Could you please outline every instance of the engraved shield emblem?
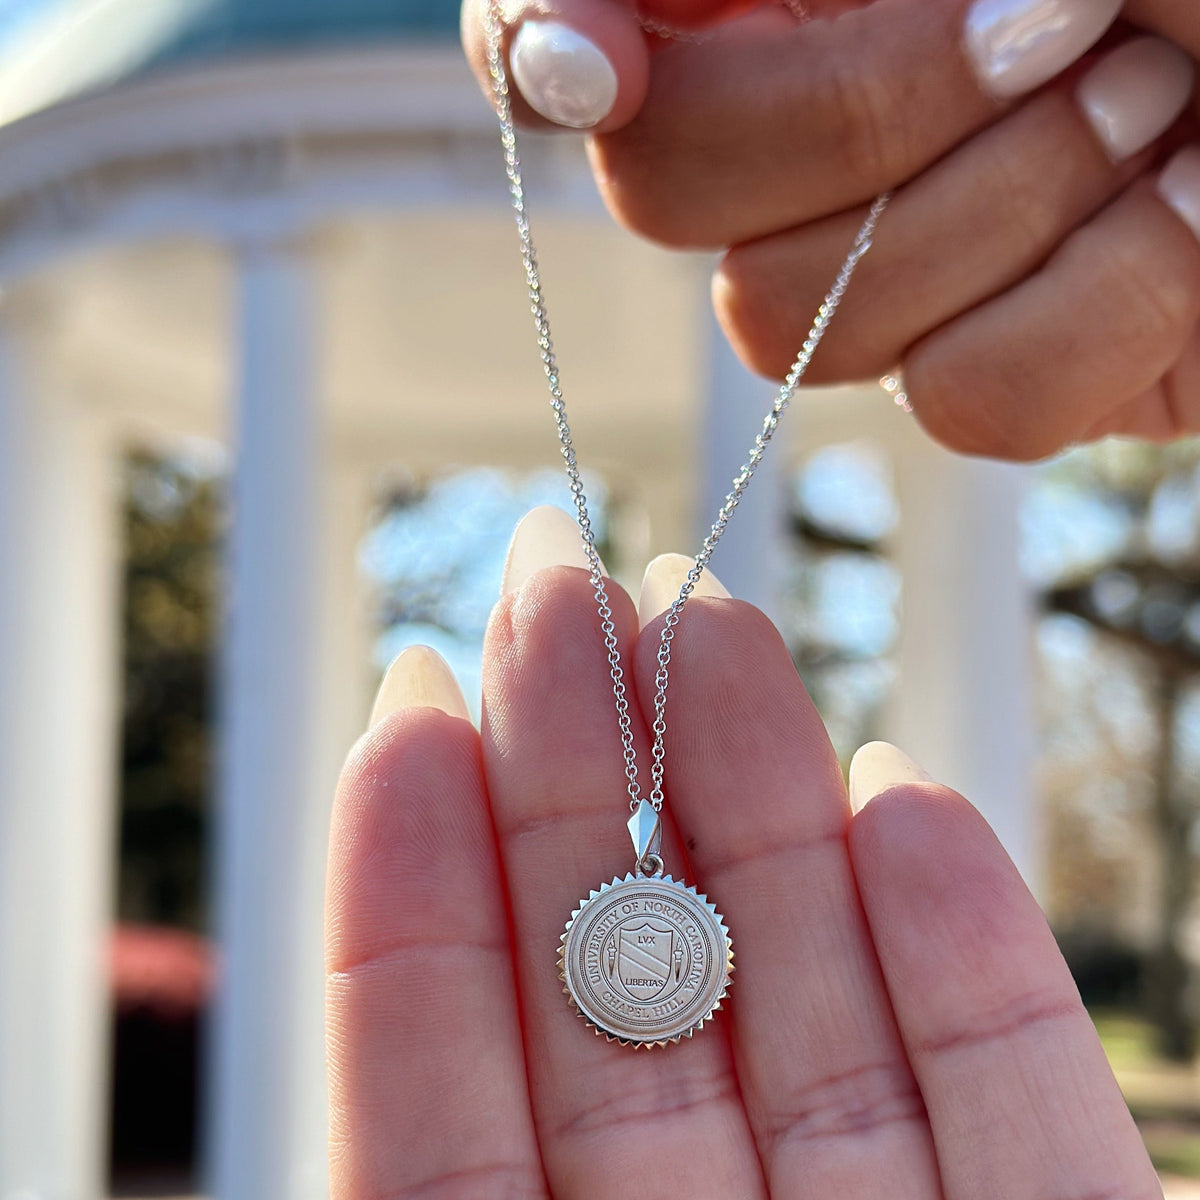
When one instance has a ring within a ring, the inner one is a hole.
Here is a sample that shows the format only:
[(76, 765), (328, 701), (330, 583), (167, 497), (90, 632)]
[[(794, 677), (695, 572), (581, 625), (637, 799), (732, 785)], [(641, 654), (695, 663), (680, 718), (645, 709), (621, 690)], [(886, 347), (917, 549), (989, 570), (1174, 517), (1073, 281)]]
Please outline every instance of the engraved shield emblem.
[(651, 1001), (661, 994), (672, 978), (675, 934), (671, 928), (663, 924), (647, 922), (637, 927), (620, 928), (616, 972), (621, 989), (629, 998), (641, 1002)]

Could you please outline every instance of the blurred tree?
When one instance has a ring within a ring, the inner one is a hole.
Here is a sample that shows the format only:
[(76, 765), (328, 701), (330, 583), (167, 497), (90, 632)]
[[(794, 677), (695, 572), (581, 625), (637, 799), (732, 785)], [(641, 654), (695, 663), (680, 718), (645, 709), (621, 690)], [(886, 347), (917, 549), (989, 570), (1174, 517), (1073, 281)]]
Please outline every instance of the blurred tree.
[(118, 912), (122, 920), (198, 929), (205, 927), (206, 832), (212, 761), (213, 662), (218, 612), (220, 544), (224, 520), (224, 489), (222, 475), (207, 461), (136, 453), (126, 460), (124, 478), (125, 565), (124, 570), (124, 687)]
[(780, 615), (781, 629), (805, 685), (822, 716), (840, 759), (846, 764), (856, 747), (879, 735), (880, 717), (896, 676), (891, 659), (899, 629), (900, 577), (887, 554), (887, 541), (899, 516), (887, 452), (879, 444), (862, 441), (823, 446), (801, 463), (792, 480), (792, 502), (789, 516), (791, 560), (786, 566), (784, 597)]
[[(1074, 553), (1065, 554), (1041, 595), (1044, 609), (1085, 623), (1110, 646), (1126, 652), (1144, 712), (1153, 730), (1148, 788), (1142, 789), (1144, 815), (1152, 832), (1158, 866), (1151, 948), (1144, 976), (1144, 1007), (1158, 1029), (1162, 1052), (1174, 1059), (1190, 1060), (1197, 1044), (1187, 932), (1194, 899), (1193, 845), (1200, 815), (1200, 781), (1184, 760), (1195, 725), (1185, 704), (1200, 675), (1200, 448), (1193, 442), (1163, 450), (1116, 445), (1069, 457), (1049, 471), (1049, 487), (1088, 495), (1104, 535), (1077, 539)], [(1093, 705), (1117, 714), (1117, 725), (1130, 717), (1117, 694), (1123, 683), (1111, 664), (1094, 682)], [(1137, 748), (1123, 766), (1133, 776)], [(1120, 740), (1122, 731), (1115, 727), (1107, 749)], [(1131, 777), (1127, 786), (1137, 795), (1138, 781)], [(1092, 757), (1092, 772), (1105, 764)], [(1122, 770), (1119, 758), (1107, 770)]]

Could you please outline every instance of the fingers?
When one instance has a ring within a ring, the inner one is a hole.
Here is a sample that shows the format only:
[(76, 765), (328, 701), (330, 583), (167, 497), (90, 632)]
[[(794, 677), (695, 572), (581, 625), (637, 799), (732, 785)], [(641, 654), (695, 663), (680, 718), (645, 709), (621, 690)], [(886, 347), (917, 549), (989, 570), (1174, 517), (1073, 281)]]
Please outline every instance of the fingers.
[(1127, 0), (1125, 14), (1129, 20), (1136, 22), (1169, 38), (1184, 48), (1195, 57), (1200, 57), (1200, 22), (1197, 18), (1196, 8), (1192, 0)]
[[(916, 341), (1036, 271), (1069, 233), (1109, 203), (1149, 165), (1147, 150), (1177, 120), (1189, 100), (1195, 70), (1179, 50), (1157, 39), (1144, 38), (1126, 43), (1091, 66), (1084, 78), (1047, 90), (966, 143), (897, 193), (809, 373), (814, 382), (863, 378), (892, 369)], [(785, 375), (829, 283), (838, 270), (864, 214), (855, 211), (732, 248), (714, 280), (714, 300), (723, 325), (742, 358), (757, 371), (774, 376)]]
[[(671, 30), (694, 31), (760, 6), (758, 0), (568, 0), (498, 0), (515, 120), (538, 128), (613, 131), (630, 121), (643, 103), (648, 84), (650, 47), (657, 42), (644, 34), (643, 21)], [(486, 26), (489, 7), (496, 0), (463, 0), (460, 20), (462, 41), (469, 61), (486, 97), (493, 98), (487, 63)], [(870, 0), (810, 0), (807, 9), (815, 14), (832, 15)], [(795, 17), (772, 23), (772, 28), (794, 24)]]
[(1086, 430), (1083, 440), (1090, 442), (1111, 435), (1118, 435), (1159, 442), (1174, 440), (1200, 428), (1200, 328), (1192, 336), (1169, 373), (1154, 387), (1124, 403)]
[(1120, 1196), (1135, 1200), (1161, 1200), (1161, 1190), (1091, 1023), (1039, 909), (986, 823), (962, 798), (934, 784), (900, 782), (908, 770), (879, 781), (882, 791), (852, 822), (850, 844), (858, 886), (894, 1010), (929, 1113), (946, 1200), (1020, 1200), (1032, 1196)]
[[(327, 1020), (331, 1123), (331, 1194), (340, 1200), (363, 1196), (546, 1196), (528, 1101), (502, 888), (483, 781), (478, 736), (468, 722), (433, 707), (406, 707), (375, 726), (357, 745), (343, 773), (334, 812), (327, 890)], [(422, 686), (420, 677), (398, 680), (393, 669), (387, 685), (406, 694), (407, 702), (439, 703), (446, 686)]]
[[(734, 28), (699, 45), (673, 45), (656, 56), (649, 92), (637, 118), (617, 132), (593, 142), (593, 164), (610, 208), (630, 228), (669, 245), (728, 246), (856, 206), (930, 166), (966, 137), (995, 120), (1001, 110), (996, 99), (1031, 89), (1065, 68), (1100, 37), (1120, 6), (1113, 0), (981, 0), (977, 3), (892, 0), (852, 11), (833, 21), (815, 21), (788, 32), (766, 31), (756, 36)], [(1027, 36), (1006, 40), (1005, 31), (1020, 26)], [(1009, 9), (1009, 24), (994, 18)]]
[(1138, 184), (1064, 242), (1046, 266), (1023, 283), (929, 336), (904, 359), (907, 390), (921, 423), (942, 443), (962, 451), (1025, 460), (1044, 457), (1079, 439), (1129, 399), (1155, 388), (1184, 351), (1200, 318), (1200, 245), (1189, 227), (1167, 207), (1148, 181)]
[[(724, 913), (732, 933), (738, 967), (730, 1015), (738, 1077), (772, 1196), (782, 1200), (853, 1196), (857, 1200), (929, 1200), (939, 1195), (936, 1167), (921, 1100), (897, 1034), (856, 893), (845, 842), (849, 813), (838, 763), (783, 644), (764, 616), (737, 600), (702, 598), (688, 601), (674, 641), (666, 716), (667, 803), (685, 840), (696, 881)], [(653, 621), (638, 642), (638, 680), (644, 708), (653, 694), (660, 621)], [(681, 577), (656, 591), (672, 599)]]
[[(670, 1180), (670, 1191), (682, 1196), (747, 1200), (763, 1194), (760, 1168), (744, 1118), (720, 1022), (693, 1040), (646, 1053), (606, 1042), (585, 1025), (569, 1004), (558, 975), (557, 952), (565, 923), (589, 891), (631, 870), (633, 853), (625, 827), (629, 809), (611, 680), (592, 590), (585, 571), (566, 567), (528, 572), (553, 560), (558, 537), (536, 509), (518, 528), (510, 561), (527, 577), (500, 600), (490, 624), (484, 658), (485, 762), (511, 904), (531, 1094), (544, 1166), (553, 1194), (585, 1198), (627, 1192), (630, 1180)], [(609, 584), (614, 626), (623, 645), (631, 645), (637, 626), (629, 598)], [(529, 544), (533, 537), (543, 546), (540, 565)], [(634, 718), (645, 763), (645, 746), (634, 702)], [(667, 853), (678, 862), (678, 843), (668, 841)], [(571, 520), (560, 512), (557, 518), (567, 530)]]
[[(615, 0), (500, 0), (504, 50), (509, 70), (514, 116), (521, 123), (547, 129), (556, 128), (613, 130), (628, 122), (641, 107), (646, 91), (649, 69), (649, 49), (632, 7)], [(461, 35), (469, 62), (486, 96), (491, 100), (492, 88), (487, 66), (486, 21), (490, 0), (464, 0), (461, 15)]]

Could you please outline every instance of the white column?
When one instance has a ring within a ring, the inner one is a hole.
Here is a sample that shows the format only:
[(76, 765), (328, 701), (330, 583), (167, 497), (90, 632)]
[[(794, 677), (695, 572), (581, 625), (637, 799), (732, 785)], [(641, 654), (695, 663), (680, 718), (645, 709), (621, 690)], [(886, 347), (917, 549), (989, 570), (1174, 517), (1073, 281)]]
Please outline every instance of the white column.
[(899, 677), (884, 732), (937, 778), (965, 794), (986, 816), (1028, 881), (1035, 886), (1039, 852), (1034, 779), (1035, 730), (1031, 681), (1032, 601), (1019, 569), (1019, 511), (1025, 475), (1022, 467), (960, 458), (920, 439), (904, 439), (895, 466), (902, 524), (894, 548), (903, 579), (903, 618), (899, 654)]
[(371, 497), (369, 476), (358, 462), (326, 456), (320, 531), (321, 574), (317, 628), (313, 631), (318, 657), (317, 693), (313, 698), (317, 721), (311, 756), (312, 769), (301, 853), (302, 882), (294, 919), (299, 922), (302, 979), (298, 990), (297, 1085), (296, 1121), (299, 1137), (294, 1162), (294, 1196), (299, 1200), (316, 1200), (328, 1194), (328, 1111), (325, 1067), (323, 933), (324, 883), (332, 802), (338, 775), (351, 745), (365, 731), (376, 677), (371, 658), (373, 622), (358, 566), (357, 551), (368, 521)]
[(58, 397), (38, 396), (20, 330), (7, 321), (0, 331), (0, 1199), (12, 1200), (96, 1200), (105, 1193), (109, 1024), (107, 941), (111, 919), (116, 722), (119, 532), (115, 458), (105, 430), (86, 411)]
[(216, 1015), (209, 1127), (212, 1187), (219, 1200), (315, 1200), (327, 1191), (321, 928), (325, 842), (334, 780), (347, 747), (362, 727), (366, 705), (365, 617), (356, 597), (354, 549), (363, 516), (366, 481), (352, 472), (330, 472), (317, 386), (319, 362), (311, 261), (301, 244), (274, 242), (241, 247), (238, 257), (238, 377), (229, 618), (225, 641), (216, 887), (223, 973)]
[(295, 1115), (298, 983), (303, 975), (295, 913), (300, 892), (305, 803), (311, 783), (316, 667), (313, 638), (319, 565), (315, 532), (319, 500), (319, 436), (313, 355), (309, 268), (301, 251), (291, 245), (255, 244), (242, 247), (237, 261), (237, 390), (233, 422), (235, 461), (221, 716), (221, 743), (215, 887), (222, 973), (214, 1025), (211, 1121), (214, 1192), (222, 1200), (292, 1197), (291, 1161), (298, 1148)]
[[(709, 529), (747, 455), (777, 390), (774, 385), (750, 373), (739, 361), (710, 314), (705, 332), (707, 339), (705, 389), (699, 456), (701, 474), (695, 523), (697, 544), (684, 550), (694, 552)], [(787, 550), (786, 451), (788, 437), (782, 426), (739, 505), (711, 563), (716, 575), (735, 596), (755, 604), (774, 620), (780, 616), (779, 602)], [(787, 421), (802, 419), (802, 413), (791, 413)]]

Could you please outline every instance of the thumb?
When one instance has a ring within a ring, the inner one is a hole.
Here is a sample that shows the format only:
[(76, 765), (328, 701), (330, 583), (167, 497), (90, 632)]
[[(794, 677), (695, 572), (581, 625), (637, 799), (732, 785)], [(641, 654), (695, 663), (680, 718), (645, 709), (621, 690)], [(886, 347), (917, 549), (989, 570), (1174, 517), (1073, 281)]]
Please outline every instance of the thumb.
[[(645, 99), (649, 73), (649, 49), (635, 11), (616, 0), (509, 0), (501, 4), (502, 42), (511, 87), (514, 119), (531, 127), (610, 132), (630, 122)], [(492, 90), (487, 65), (486, 22), (490, 0), (464, 0), (461, 17), (462, 41), (471, 66), (489, 98)]]

